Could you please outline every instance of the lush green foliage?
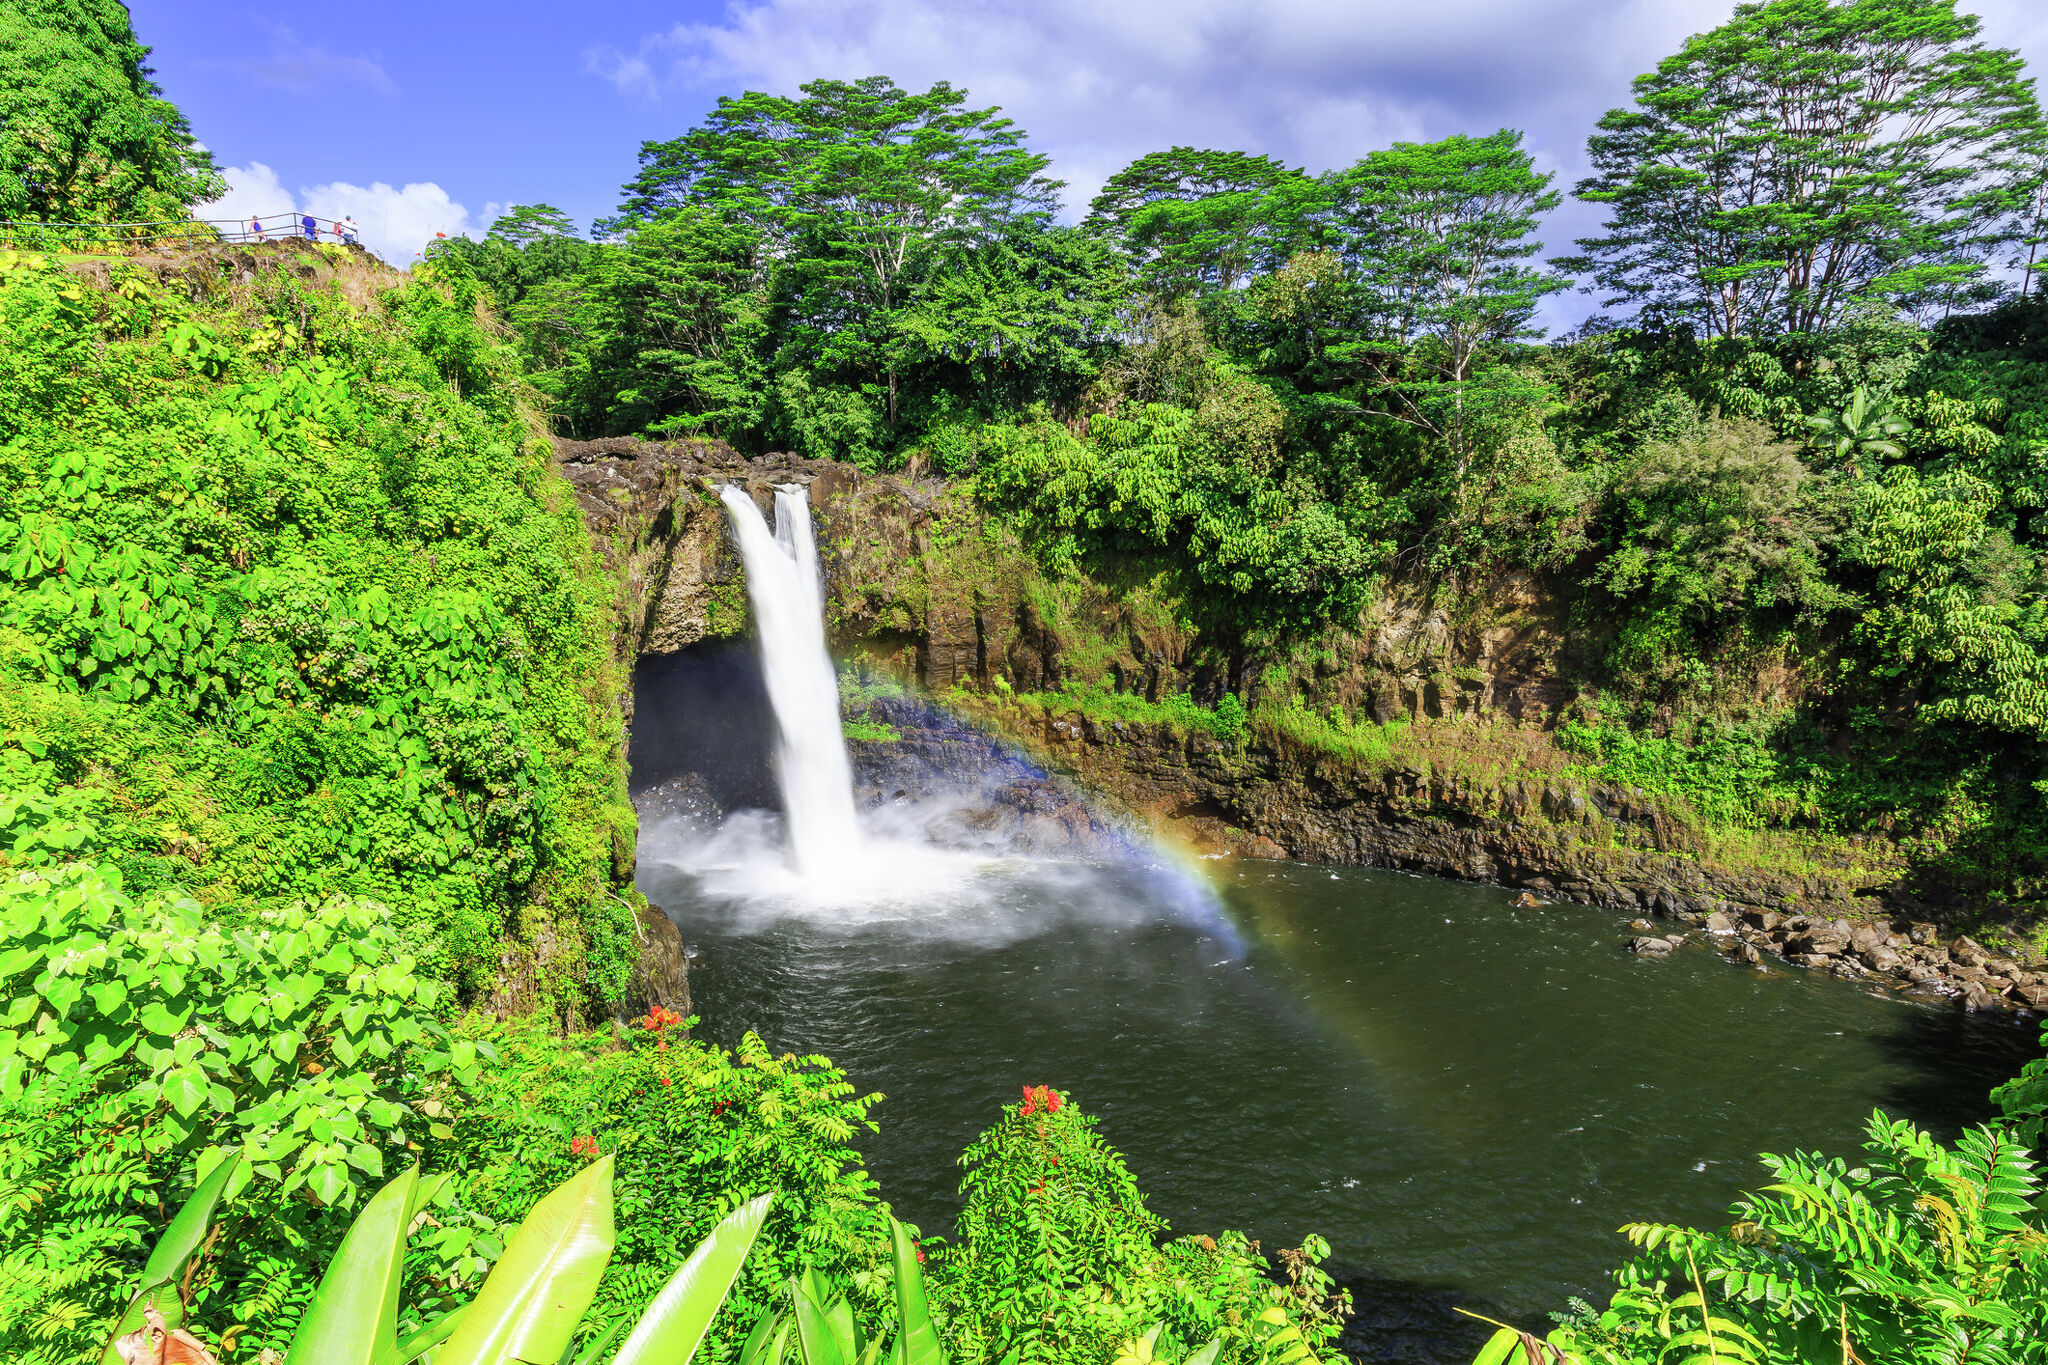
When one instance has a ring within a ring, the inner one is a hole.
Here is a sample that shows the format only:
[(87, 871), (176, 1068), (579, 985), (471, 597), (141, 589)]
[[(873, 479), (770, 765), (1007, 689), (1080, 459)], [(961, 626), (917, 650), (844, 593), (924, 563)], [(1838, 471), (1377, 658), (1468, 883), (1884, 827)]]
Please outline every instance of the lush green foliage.
[(1955, 13), (1955, 0), (1771, 0), (1740, 5), (1731, 21), (1698, 36), (1635, 83), (1636, 107), (1609, 112), (1588, 145), (1596, 173), (1577, 188), (1581, 198), (1609, 207), (1606, 235), (1580, 242), (1584, 256), (1571, 263), (1614, 297), (1713, 336), (1822, 332), (1838, 324), (1854, 301), (1872, 297), (1949, 307), (1986, 281), (1986, 260), (2025, 237), (2039, 184), (2042, 117), (2018, 54), (1978, 43), (1976, 18)]
[(617, 1166), (618, 1244), (596, 1302), (596, 1323), (636, 1312), (681, 1256), (732, 1208), (769, 1191), (777, 1198), (757, 1248), (733, 1293), (736, 1310), (705, 1345), (706, 1360), (733, 1360), (749, 1320), (771, 1304), (787, 1279), (807, 1267), (850, 1283), (865, 1315), (879, 1311), (887, 1286), (876, 1274), (887, 1254), (887, 1222), (853, 1144), (878, 1096), (862, 1096), (824, 1058), (775, 1055), (750, 1034), (735, 1053), (671, 1037), (673, 1016), (658, 1012), (641, 1021), (621, 1045), (608, 1034), (564, 1044), (531, 1027), (500, 1042), (499, 1061), (455, 1125), (465, 1163), (462, 1203), (496, 1223), (515, 1219), (537, 1197), (602, 1150)]
[[(272, 276), (191, 296), (132, 271), (98, 292), (38, 258), (6, 257), (0, 268), (0, 682), (0, 847), (16, 866), (77, 858), (117, 865), (132, 892), (185, 889), (231, 925), (264, 907), (344, 893), (386, 902), (428, 972), (481, 993), (538, 922), (552, 918), (573, 947), (544, 987), (572, 1004), (583, 992), (584, 953), (632, 836), (618, 763), (619, 722), (600, 704), (608, 662), (604, 592), (573, 506), (549, 472), (547, 447), (520, 417), (520, 390), (461, 288), (370, 276), (337, 256), (333, 285)], [(343, 287), (389, 291), (370, 309), (349, 303)]]
[(1217, 1340), (1231, 1362), (1285, 1358), (1265, 1312), (1278, 1307), (1292, 1342), (1308, 1352), (1334, 1338), (1349, 1304), (1315, 1265), (1328, 1249), (1317, 1240), (1289, 1256), (1288, 1284), (1267, 1278), (1267, 1264), (1241, 1235), (1180, 1238), (1160, 1244), (1166, 1224), (1148, 1210), (1120, 1155), (1095, 1132), (1096, 1122), (1051, 1087), (1033, 1087), (962, 1155), (964, 1206), (956, 1222), (956, 1240), (937, 1257), (933, 1280), (949, 1321), (948, 1340), (960, 1358), (1032, 1362), (1105, 1360), (1120, 1343), (1149, 1330), (1148, 1348), (1170, 1359)]
[(191, 900), (130, 900), (110, 875), (77, 866), (15, 874), (0, 891), (0, 996), (10, 1000), (0, 1024), (0, 1345), (13, 1359), (63, 1361), (104, 1340), (123, 1299), (113, 1291), (135, 1249), (165, 1219), (173, 1196), (229, 1158), (239, 1161), (220, 1215), (231, 1238), (186, 1285), (189, 1307), (224, 1329), (239, 1322), (254, 1342), (280, 1343), (311, 1288), (305, 1257), (339, 1231), (330, 1211), (354, 1206), (397, 1153), (437, 1141), (448, 1093), (478, 1075), (478, 1044), (450, 1037), (438, 1020), (444, 989), (420, 975), (385, 910), (346, 899), (263, 912), (232, 930), (210, 922)]
[(0, 4), (0, 218), (60, 222), (125, 222), (178, 220), (197, 202), (222, 194), (226, 187), (210, 155), (197, 145), (182, 114), (164, 98), (144, 63), (149, 51), (135, 38), (126, 6), (115, 0), (7, 0)]
[(1267, 157), (1241, 152), (1177, 147), (1143, 156), (1110, 177), (1092, 203), (1084, 229), (1115, 241), (1134, 261), (1150, 289), (1170, 299), (1199, 290), (1229, 290), (1286, 255), (1300, 226), (1288, 205), (1304, 205), (1314, 183)]
[(1775, 1181), (1736, 1205), (1734, 1225), (1716, 1233), (1648, 1223), (1624, 1229), (1644, 1253), (1616, 1274), (1619, 1288), (1608, 1310), (1576, 1315), (1550, 1339), (1573, 1358), (1607, 1363), (1718, 1359), (1737, 1365), (1755, 1362), (2017, 1362), (2042, 1360), (2048, 1324), (2048, 1240), (2033, 1202), (2040, 1184), (2026, 1152), (1995, 1129), (1972, 1129), (1951, 1148), (1881, 1113), (1872, 1116), (1865, 1159), (1856, 1163), (1807, 1154), (1763, 1157)]

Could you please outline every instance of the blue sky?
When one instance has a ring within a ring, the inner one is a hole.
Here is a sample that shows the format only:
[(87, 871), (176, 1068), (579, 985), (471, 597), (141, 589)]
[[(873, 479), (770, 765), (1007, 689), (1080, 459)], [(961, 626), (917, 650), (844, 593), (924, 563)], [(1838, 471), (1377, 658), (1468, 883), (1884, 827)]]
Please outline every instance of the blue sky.
[[(287, 209), (356, 214), (372, 246), (400, 265), (435, 231), (480, 233), (506, 204), (552, 202), (583, 223), (612, 211), (641, 141), (683, 133), (723, 94), (751, 88), (789, 91), (806, 79), (886, 74), (911, 87), (946, 78), (1014, 117), (1069, 184), (1069, 207), (1080, 210), (1104, 178), (1138, 154), (1180, 143), (1260, 151), (1317, 172), (1392, 142), (1516, 126), (1565, 189), (1584, 169), (1584, 137), (1603, 110), (1626, 101), (1629, 79), (1730, 13), (1733, 0), (989, 0), (690, 0), (495, 0), (358, 0), (298, 5), (242, 0), (129, 0), (138, 35), (153, 48), (158, 77), (237, 186), (208, 216)], [(2048, 75), (2048, 0), (1963, 0), (1984, 19), (1986, 40), (2018, 50)], [(1553, 252), (1598, 225), (1591, 210), (1569, 202), (1544, 228)], [(1592, 306), (1575, 296), (1552, 311), (1551, 322), (1566, 325)]]

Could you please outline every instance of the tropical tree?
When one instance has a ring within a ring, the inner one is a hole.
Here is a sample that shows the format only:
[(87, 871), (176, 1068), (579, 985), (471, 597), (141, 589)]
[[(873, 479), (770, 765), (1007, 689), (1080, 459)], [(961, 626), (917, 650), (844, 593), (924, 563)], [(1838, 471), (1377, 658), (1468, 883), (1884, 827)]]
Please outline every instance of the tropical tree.
[(1955, 12), (1954, 0), (1770, 0), (1742, 5), (1727, 24), (1695, 38), (1634, 83), (1635, 107), (1609, 111), (1588, 143), (1595, 174), (1579, 183), (1577, 196), (1610, 210), (1604, 235), (1579, 241), (1583, 254), (1564, 262), (1622, 303), (1717, 336), (1817, 332), (1833, 326), (1856, 300), (1872, 296), (1903, 300), (1948, 295), (1985, 275), (1990, 254), (2026, 235), (2023, 210), (2043, 174), (2036, 147), (2043, 121), (2019, 54), (1979, 43), (1977, 18)]
[(1372, 154), (1329, 180), (1337, 232), (1362, 329), (1359, 338), (1332, 349), (1337, 356), (1363, 366), (1386, 401), (1387, 414), (1440, 438), (1452, 452), (1460, 481), (1467, 472), (1488, 411), (1526, 407), (1517, 386), (1473, 385), (1476, 370), (1489, 351), (1515, 339), (1539, 335), (1531, 321), (1542, 297), (1567, 287), (1568, 280), (1528, 264), (1542, 247), (1532, 236), (1539, 217), (1560, 202), (1549, 173), (1537, 173), (1517, 131), (1504, 130), (1478, 138), (1461, 134), (1430, 144), (1403, 143)]
[(758, 229), (781, 270), (790, 344), (812, 364), (863, 372), (885, 388), (887, 421), (896, 421), (905, 342), (897, 323), (909, 303), (907, 283), (925, 255), (959, 250), (1051, 218), (1060, 185), (1042, 175), (1047, 159), (1026, 149), (1023, 132), (993, 108), (968, 110), (966, 93), (943, 81), (916, 95), (877, 75), (855, 82), (811, 81), (795, 99), (756, 92), (721, 100), (703, 125), (678, 139), (642, 144), (640, 174), (626, 186), (619, 225), (684, 205), (710, 206)]
[(1036, 400), (1065, 401), (1086, 385), (1117, 341), (1119, 306), (1129, 292), (1129, 273), (1108, 246), (1072, 227), (1017, 232), (962, 253), (919, 281), (899, 328), (912, 344), (910, 358), (936, 377), (957, 370), (984, 415), (992, 418)]
[(1262, 264), (1287, 258), (1286, 241), (1299, 229), (1316, 198), (1314, 181), (1264, 155), (1181, 146), (1144, 155), (1112, 176), (1092, 203), (1083, 228), (1118, 244), (1138, 265), (1149, 286), (1170, 299), (1200, 289), (1231, 290)]
[(1433, 365), (1448, 381), (1462, 382), (1485, 346), (1539, 334), (1530, 323), (1542, 297), (1567, 287), (1567, 279), (1527, 264), (1542, 248), (1532, 237), (1538, 218), (1561, 202), (1549, 172), (1537, 173), (1518, 132), (1505, 129), (1479, 138), (1461, 134), (1430, 144), (1403, 143), (1369, 154), (1354, 166), (1330, 177), (1339, 241), (1364, 313), (1378, 338), (1405, 345), (1430, 336), (1443, 352)]
[(493, 223), (482, 240), (461, 236), (436, 240), (427, 246), (427, 259), (455, 265), (489, 289), (500, 310), (510, 310), (540, 284), (570, 276), (589, 261), (596, 248), (582, 238), (566, 214), (552, 205), (515, 205)]
[(184, 116), (164, 98), (144, 62), (149, 52), (135, 37), (126, 7), (116, 0), (0, 0), (0, 218), (100, 222), (183, 218), (194, 204), (218, 196), (227, 188), (210, 155), (196, 144)]

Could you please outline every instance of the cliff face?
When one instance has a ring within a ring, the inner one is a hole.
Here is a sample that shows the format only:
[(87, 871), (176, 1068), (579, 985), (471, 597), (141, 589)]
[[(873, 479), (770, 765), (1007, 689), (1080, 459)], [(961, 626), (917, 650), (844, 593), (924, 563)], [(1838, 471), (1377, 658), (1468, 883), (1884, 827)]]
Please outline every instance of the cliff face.
[(775, 486), (795, 482), (808, 487), (829, 588), (828, 626), (837, 643), (932, 691), (987, 686), (999, 675), (1026, 690), (1056, 686), (1075, 672), (1077, 642), (1106, 676), (1168, 690), (1190, 670), (1189, 637), (1157, 610), (1133, 605), (1095, 589), (1051, 584), (1012, 540), (992, 534), (961, 491), (939, 481), (865, 475), (847, 465), (783, 455), (745, 458), (716, 441), (655, 443), (623, 439), (557, 443), (558, 460), (620, 586), (615, 642), (622, 661), (670, 653), (747, 630), (744, 573), (715, 491), (721, 484), (741, 483), (766, 511)]
[[(1203, 851), (1392, 867), (1491, 882), (1689, 924), (1747, 961), (1771, 952), (1808, 966), (1956, 995), (1974, 1006), (2048, 1007), (2048, 981), (1969, 942), (1945, 948), (1935, 924), (1948, 908), (1908, 893), (1906, 860), (1895, 845), (1778, 830), (1713, 832), (1684, 810), (1632, 788), (1587, 779), (1545, 732), (1578, 697), (1564, 666), (1578, 641), (1533, 578), (1512, 573), (1444, 608), (1418, 588), (1388, 584), (1353, 631), (1285, 663), (1290, 687), (1308, 681), (1319, 698), (1403, 737), (1370, 753), (1333, 751), (1264, 721), (1228, 741), (1174, 724), (1115, 721), (1039, 695), (1073, 682), (1158, 700), (1187, 691), (1204, 700), (1227, 686), (1255, 705), (1272, 675), (1201, 641), (1140, 579), (1119, 589), (1048, 578), (1016, 543), (982, 520), (959, 489), (778, 455), (749, 460), (714, 442), (655, 444), (621, 440), (561, 445), (561, 462), (621, 583), (616, 642), (623, 661), (668, 654), (746, 631), (744, 574), (714, 489), (737, 481), (766, 509), (776, 484), (808, 484), (828, 583), (828, 623), (836, 647), (943, 698), (948, 707), (1179, 842)], [(876, 790), (995, 761), (999, 749), (919, 724), (914, 709), (889, 712), (905, 736), (902, 746), (862, 745), (861, 768)], [(1089, 823), (1072, 790), (1020, 783), (997, 803), (1052, 813), (1070, 838)], [(1755, 682), (1758, 703), (1779, 702), (1798, 680), (1764, 671)], [(1643, 923), (1640, 951), (1668, 951), (1672, 942)]]

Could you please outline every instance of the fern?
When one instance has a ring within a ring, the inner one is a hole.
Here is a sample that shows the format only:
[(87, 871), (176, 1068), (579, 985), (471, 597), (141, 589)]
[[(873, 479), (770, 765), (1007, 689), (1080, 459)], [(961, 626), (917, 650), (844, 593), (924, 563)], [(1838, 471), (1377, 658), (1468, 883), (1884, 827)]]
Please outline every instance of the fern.
[(1863, 1164), (1804, 1153), (1762, 1158), (1774, 1181), (1736, 1204), (1732, 1225), (1716, 1232), (1653, 1223), (1622, 1229), (1641, 1253), (1617, 1273), (1618, 1291), (1606, 1313), (1559, 1328), (1565, 1348), (1602, 1361), (1683, 1365), (1856, 1361), (1934, 1365), (2041, 1365), (2048, 1360), (2048, 1239), (2034, 1211), (2041, 1187), (2033, 1162), (2012, 1134), (1989, 1128), (1972, 1129), (1948, 1147), (1914, 1126), (1877, 1112), (1870, 1120)]

